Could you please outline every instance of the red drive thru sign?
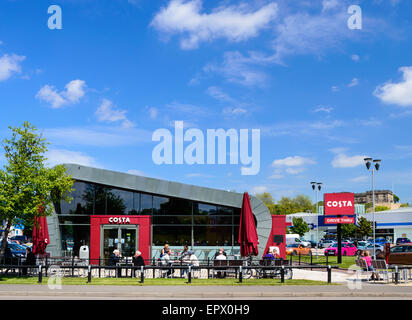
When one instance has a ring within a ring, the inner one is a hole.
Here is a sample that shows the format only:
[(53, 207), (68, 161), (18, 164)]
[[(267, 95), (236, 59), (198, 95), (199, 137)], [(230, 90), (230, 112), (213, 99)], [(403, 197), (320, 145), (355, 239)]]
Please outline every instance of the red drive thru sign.
[(350, 223), (355, 223), (355, 217), (347, 217), (347, 215), (355, 215), (354, 193), (329, 193), (324, 195), (324, 200), (325, 216), (338, 216), (336, 217), (325, 217), (325, 224)]

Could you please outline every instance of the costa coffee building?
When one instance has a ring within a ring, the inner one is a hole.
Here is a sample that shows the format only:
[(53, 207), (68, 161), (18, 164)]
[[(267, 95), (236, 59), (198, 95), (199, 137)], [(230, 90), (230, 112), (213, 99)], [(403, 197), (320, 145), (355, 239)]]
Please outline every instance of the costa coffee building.
[[(87, 246), (91, 263), (98, 263), (99, 258), (106, 259), (114, 249), (119, 249), (123, 256), (132, 256), (136, 250), (141, 251), (145, 260), (159, 256), (161, 248), (168, 243), (172, 250), (181, 251), (184, 244), (190, 246), (195, 252), (199, 259), (212, 258), (219, 247), (224, 247), (227, 254), (239, 255), (240, 248), (237, 242), (243, 194), (156, 179), (72, 164), (65, 164), (67, 171), (75, 180), (71, 203), (63, 201), (54, 205), (55, 209), (53, 214), (47, 218), (50, 240), (47, 250), (52, 256), (79, 256), (80, 246)], [(255, 217), (259, 242), (259, 255), (263, 254), (268, 245), (273, 245), (274, 238), (279, 239), (279, 233), (285, 233), (285, 219), (277, 218), (276, 226), (272, 226), (272, 218), (266, 206), (258, 199), (251, 196), (251, 207)]]

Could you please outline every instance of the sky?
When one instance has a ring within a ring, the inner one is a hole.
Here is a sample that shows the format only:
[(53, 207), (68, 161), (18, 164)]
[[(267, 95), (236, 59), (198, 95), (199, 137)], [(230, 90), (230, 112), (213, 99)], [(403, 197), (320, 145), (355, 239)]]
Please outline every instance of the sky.
[[(403, 202), (412, 202), (412, 144), (410, 123), (412, 118), (412, 38), (411, 1), (403, 0), (319, 0), (315, 1), (257, 0), (242, 1), (160, 0), (58, 0), (54, 1), (2, 0), (0, 4), (0, 136), (2, 140), (10, 135), (9, 126), (20, 126), (26, 120), (37, 127), (50, 143), (47, 155), (49, 164), (72, 163), (219, 189), (252, 193), (271, 192), (276, 202), (283, 196), (307, 195), (315, 200), (310, 181), (323, 182), (322, 192), (363, 192), (372, 188), (371, 176), (364, 164), (364, 157), (383, 160), (375, 178), (375, 189), (392, 189)], [(260, 130), (260, 171), (254, 175), (242, 175), (242, 163), (229, 164), (229, 146), (226, 164), (155, 164), (151, 154), (160, 141), (152, 141), (153, 132), (165, 128), (174, 135), (175, 121), (184, 121), (184, 131), (196, 128), (206, 135), (208, 129)], [(361, 8), (361, 21), (350, 20), (354, 12), (348, 10), (353, 4)], [(61, 20), (57, 20), (56, 11), (47, 12), (52, 4), (61, 8)]]

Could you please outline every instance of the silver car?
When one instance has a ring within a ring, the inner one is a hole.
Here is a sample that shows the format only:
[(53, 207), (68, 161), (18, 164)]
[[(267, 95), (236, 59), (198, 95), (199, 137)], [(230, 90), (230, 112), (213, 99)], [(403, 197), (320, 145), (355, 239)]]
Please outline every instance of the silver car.
[[(372, 243), (368, 245), (361, 250), (359, 250), (357, 252), (359, 256), (360, 252), (361, 251), (368, 251), (372, 257), (374, 253), (374, 248)], [(379, 244), (375, 244), (375, 254), (377, 255), (384, 251), (384, 246)]]

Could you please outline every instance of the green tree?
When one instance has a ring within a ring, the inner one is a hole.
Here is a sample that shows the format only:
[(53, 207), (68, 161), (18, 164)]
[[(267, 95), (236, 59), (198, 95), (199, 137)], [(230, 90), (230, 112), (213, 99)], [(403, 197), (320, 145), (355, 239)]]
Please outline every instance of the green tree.
[(345, 238), (354, 237), (357, 230), (356, 226), (353, 224), (342, 224), (341, 229), (342, 233), (342, 237)]
[(274, 204), (274, 200), (271, 194), (267, 192), (263, 192), (265, 193), (256, 194), (256, 198), (257, 198), (263, 202), (268, 207)]
[(373, 231), (372, 222), (368, 221), (366, 218), (362, 217), (361, 216), (358, 220), (358, 225), (355, 231), (363, 237), (367, 237), (372, 235)]
[(302, 219), (304, 218), (294, 218), (292, 219), (293, 223), (293, 226), (289, 227), (293, 234), (294, 233), (298, 234), (301, 236), (310, 231), (310, 228), (309, 228), (307, 223)]
[(396, 195), (395, 194), (393, 195), (394, 203), (398, 203), (400, 200), (400, 198)]
[[(70, 194), (72, 191), (73, 179), (67, 174), (64, 166), (60, 165), (50, 168), (45, 166), (46, 159), (45, 155), (47, 142), (42, 136), (37, 133), (37, 129), (28, 122), (24, 122), (22, 127), (8, 127), (11, 131), (11, 138), (3, 140), (6, 163), (0, 171), (0, 219), (4, 220), (6, 224), (4, 228), (3, 239), (7, 239), (11, 227), (17, 223), (32, 227), (35, 217), (43, 215), (50, 215), (53, 210), (53, 203), (59, 202), (60, 200), (71, 201)], [(2, 241), (0, 253), (0, 259), (4, 256), (7, 241)]]

